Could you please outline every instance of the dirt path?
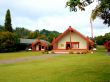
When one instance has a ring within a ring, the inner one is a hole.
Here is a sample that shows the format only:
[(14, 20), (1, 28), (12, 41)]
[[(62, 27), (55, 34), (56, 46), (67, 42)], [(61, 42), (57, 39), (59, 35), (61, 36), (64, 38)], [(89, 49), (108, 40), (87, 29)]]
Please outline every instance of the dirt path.
[(14, 59), (1, 60), (0, 59), (0, 64), (13, 64), (18, 62), (22, 62), (32, 60), (36, 60), (48, 58), (55, 56), (63, 55), (61, 54), (46, 54), (44, 55), (38, 56), (34, 56), (22, 57)]

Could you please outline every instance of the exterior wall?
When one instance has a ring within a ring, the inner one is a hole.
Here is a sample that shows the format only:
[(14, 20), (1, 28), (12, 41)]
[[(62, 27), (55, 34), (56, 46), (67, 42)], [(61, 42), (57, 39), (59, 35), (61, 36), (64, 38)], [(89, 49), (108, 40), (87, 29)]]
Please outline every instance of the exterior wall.
[[(36, 45), (36, 51), (39, 51), (39, 45)], [(43, 50), (42, 46), (41, 44), (41, 51), (44, 51), (45, 50), (45, 46)]]
[(72, 39), (71, 37), (72, 40), (70, 41), (75, 42), (79, 42), (79, 49), (87, 49), (87, 43), (85, 39), (84, 39), (80, 36), (74, 33), (72, 33)]
[(36, 45), (36, 51), (40, 50), (39, 49), (39, 45)]
[(57, 46), (58, 44), (58, 49), (66, 49), (66, 42), (70, 42), (70, 34), (69, 33), (67, 34), (59, 40)]
[[(79, 42), (79, 48), (77, 49), (87, 49), (87, 43), (85, 39), (84, 39), (80, 36), (72, 32), (71, 35), (72, 33), (71, 42)], [(58, 49), (66, 49), (66, 42), (70, 42), (70, 34), (69, 31), (66, 35), (61, 38), (58, 42)]]

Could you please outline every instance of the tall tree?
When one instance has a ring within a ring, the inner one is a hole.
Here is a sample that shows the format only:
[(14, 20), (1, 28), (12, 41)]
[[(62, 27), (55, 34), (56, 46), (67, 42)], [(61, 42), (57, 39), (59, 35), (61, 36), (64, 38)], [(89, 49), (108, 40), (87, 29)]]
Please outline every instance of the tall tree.
[(6, 13), (4, 26), (5, 30), (6, 31), (13, 32), (12, 26), (11, 23), (11, 16), (9, 8)]
[(94, 2), (94, 1), (98, 1), (98, 5), (94, 8), (96, 9), (93, 9), (92, 13), (91, 18), (93, 21), (96, 17), (100, 17), (104, 22), (104, 24), (108, 24), (106, 25), (110, 26), (110, 0), (69, 0), (68, 2), (67, 0), (66, 6), (69, 6), (70, 7), (70, 11), (75, 11), (75, 13), (78, 9), (78, 8), (82, 11), (83, 10), (84, 11), (86, 6), (87, 6)]

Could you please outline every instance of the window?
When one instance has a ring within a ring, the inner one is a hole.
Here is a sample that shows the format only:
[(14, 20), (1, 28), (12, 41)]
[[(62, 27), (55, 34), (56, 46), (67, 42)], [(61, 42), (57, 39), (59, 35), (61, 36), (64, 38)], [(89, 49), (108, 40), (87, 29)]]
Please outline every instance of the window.
[(61, 44), (61, 47), (64, 47), (64, 44)]
[(79, 42), (72, 42), (72, 48), (79, 48)]
[(79, 42), (66, 42), (66, 49), (78, 49), (79, 47)]

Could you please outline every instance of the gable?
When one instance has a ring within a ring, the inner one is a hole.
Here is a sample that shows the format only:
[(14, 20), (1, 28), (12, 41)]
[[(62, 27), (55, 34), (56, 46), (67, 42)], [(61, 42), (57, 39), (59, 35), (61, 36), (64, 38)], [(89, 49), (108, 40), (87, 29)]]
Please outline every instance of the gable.
[[(74, 29), (73, 28), (72, 29), (70, 25), (69, 28), (60, 35), (55, 39), (52, 41), (52, 44), (56, 43), (60, 40), (62, 40), (62, 38), (66, 37), (67, 35), (70, 39), (70, 37), (69, 37), (70, 36), (70, 31), (72, 33), (74, 33), (84, 40), (88, 43), (92, 44), (93, 45), (94, 44), (91, 40), (87, 38), (83, 35)], [(68, 39), (69, 41), (71, 40), (69, 39)], [(68, 35), (69, 33), (69, 35), (69, 36)], [(73, 35), (72, 34), (72, 36), (73, 36)], [(76, 38), (77, 40), (77, 37)]]
[[(58, 48), (63, 49), (67, 48), (66, 47), (66, 43), (70, 42), (77, 43), (79, 44), (79, 49), (87, 49), (87, 44), (88, 44), (86, 40), (77, 34), (73, 32), (71, 34), (71, 42), (70, 40), (70, 33), (69, 32), (65, 35), (60, 39), (59, 39), (57, 43), (58, 47)], [(63, 46), (62, 47), (62, 45), (63, 45)]]

